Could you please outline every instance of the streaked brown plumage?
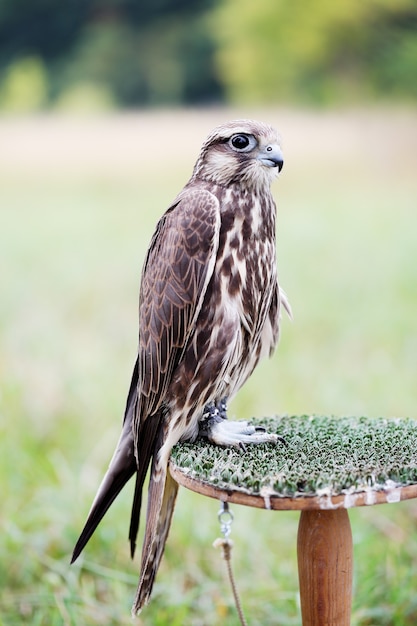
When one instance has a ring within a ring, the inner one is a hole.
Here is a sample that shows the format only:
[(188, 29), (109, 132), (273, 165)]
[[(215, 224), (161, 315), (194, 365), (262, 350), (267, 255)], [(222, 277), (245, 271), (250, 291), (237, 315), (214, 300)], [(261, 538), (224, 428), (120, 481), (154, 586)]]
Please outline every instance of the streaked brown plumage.
[(112, 502), (129, 479), (136, 474), (136, 481), (129, 536), (133, 557), (139, 524), (143, 483), (150, 463), (151, 467), (145, 534), (142, 552), (140, 580), (133, 608), (135, 614), (148, 602), (168, 534), (178, 488), (167, 471), (170, 450), (180, 440), (195, 440), (204, 414), (210, 413), (209, 426), (204, 418), (204, 430), (212, 441), (221, 445), (235, 445), (277, 440), (274, 435), (256, 432), (244, 422), (228, 422), (216, 408), (222, 399), (233, 397), (262, 357), (272, 353), (278, 340), (280, 308), (282, 303), (289, 313), (289, 306), (277, 283), (275, 252), (275, 206), (269, 186), (281, 169), (283, 162), (276, 131), (264, 124), (248, 120), (237, 120), (215, 128), (203, 145), (191, 179), (158, 223), (143, 267), (139, 304), (139, 349), (127, 401), (121, 437), (73, 554), (73, 561), (77, 558)]

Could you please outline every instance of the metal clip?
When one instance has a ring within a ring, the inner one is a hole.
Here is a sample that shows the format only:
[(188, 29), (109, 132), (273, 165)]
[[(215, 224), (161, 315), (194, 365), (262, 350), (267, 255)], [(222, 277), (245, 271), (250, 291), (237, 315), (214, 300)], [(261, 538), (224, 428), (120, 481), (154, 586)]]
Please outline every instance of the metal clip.
[(218, 512), (218, 518), (220, 525), (221, 532), (226, 540), (231, 532), (231, 526), (234, 519), (233, 513), (229, 508), (228, 502), (223, 502), (222, 500), (221, 507)]

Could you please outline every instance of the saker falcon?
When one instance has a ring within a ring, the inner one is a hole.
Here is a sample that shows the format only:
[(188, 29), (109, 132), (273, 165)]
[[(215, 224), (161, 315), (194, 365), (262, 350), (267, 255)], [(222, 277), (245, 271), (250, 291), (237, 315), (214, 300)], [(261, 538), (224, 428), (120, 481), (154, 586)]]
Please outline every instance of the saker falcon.
[(145, 475), (151, 466), (139, 585), (132, 610), (135, 614), (148, 602), (167, 538), (178, 488), (167, 470), (171, 449), (179, 441), (194, 441), (200, 433), (216, 444), (225, 446), (277, 441), (277, 436), (257, 429), (242, 421), (227, 421), (226, 400), (232, 398), (250, 375), (261, 358), (272, 353), (278, 341), (281, 304), (290, 313), (288, 302), (277, 282), (275, 231), (276, 207), (269, 187), (283, 167), (283, 158), (277, 132), (267, 124), (249, 120), (236, 120), (215, 128), (203, 144), (190, 180), (158, 222), (143, 266), (139, 302), (139, 346), (126, 406), (121, 436), (107, 472), (99, 488), (84, 528), (75, 547), (72, 562), (76, 560), (104, 515), (127, 481), (134, 475), (136, 480), (129, 535), (132, 558), (135, 552)]

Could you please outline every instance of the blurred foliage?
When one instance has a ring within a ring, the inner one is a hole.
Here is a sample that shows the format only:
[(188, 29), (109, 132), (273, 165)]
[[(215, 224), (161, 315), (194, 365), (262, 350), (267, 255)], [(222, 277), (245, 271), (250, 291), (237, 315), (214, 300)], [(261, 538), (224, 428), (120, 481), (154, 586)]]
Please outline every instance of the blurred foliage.
[(233, 101), (297, 101), (324, 104), (340, 101), (347, 102), (374, 98), (417, 97), (417, 2), (413, 0), (349, 0), (315, 0), (314, 11), (304, 3), (281, 0), (264, 0), (255, 4), (252, 0), (224, 0), (214, 14), (214, 31), (218, 41), (217, 57), (222, 79), (228, 98)]
[(313, 9), (304, 3), (281, 0), (199, 0), (142, 0), (67, 0), (64, 7), (53, 0), (2, 0), (0, 4), (0, 105), (3, 110), (36, 110), (45, 106), (72, 109), (188, 104), (228, 101), (265, 103), (290, 102), (325, 105), (337, 102), (353, 102), (376, 99), (398, 99), (415, 100), (417, 96), (417, 0), (316, 0)]
[(47, 98), (47, 78), (45, 68), (42, 62), (37, 58), (26, 57), (19, 59), (13, 64), (7, 68), (3, 82), (0, 98), (0, 105), (2, 109), (24, 112), (41, 109), (45, 103)]
[[(9, 94), (9, 74), (15, 75), (22, 63), (26, 65), (35, 57), (37, 66), (31, 73), (41, 72), (48, 78), (44, 96), (49, 105), (58, 104), (60, 108), (81, 104), (83, 98), (105, 108), (112, 104), (127, 107), (142, 105), (192, 103), (220, 99), (221, 89), (215, 75), (213, 56), (214, 46), (211, 34), (206, 24), (207, 11), (213, 6), (215, 0), (200, 0), (197, 4), (191, 0), (69, 0), (64, 6), (52, 0), (3, 0), (0, 4), (0, 100), (12, 105), (13, 101)], [(21, 109), (21, 97), (19, 92), (16, 97), (16, 109)], [(27, 108), (37, 109), (39, 104), (28, 101)], [(37, 79), (30, 75), (28, 80), (30, 84)]]

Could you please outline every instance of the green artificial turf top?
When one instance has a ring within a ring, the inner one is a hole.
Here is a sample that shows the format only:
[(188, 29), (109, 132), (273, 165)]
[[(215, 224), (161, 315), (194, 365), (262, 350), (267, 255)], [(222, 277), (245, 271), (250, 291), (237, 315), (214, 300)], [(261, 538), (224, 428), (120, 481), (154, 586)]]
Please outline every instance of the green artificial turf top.
[(266, 488), (271, 495), (288, 497), (347, 494), (371, 489), (380, 490), (417, 483), (417, 420), (406, 418), (329, 417), (304, 415), (264, 418), (251, 421), (284, 438), (287, 443), (247, 445), (245, 452), (238, 448), (222, 448), (200, 440), (193, 444), (185, 443), (177, 444), (173, 449), (171, 459), (176, 466), (193, 478), (221, 489), (232, 489), (256, 495)]

